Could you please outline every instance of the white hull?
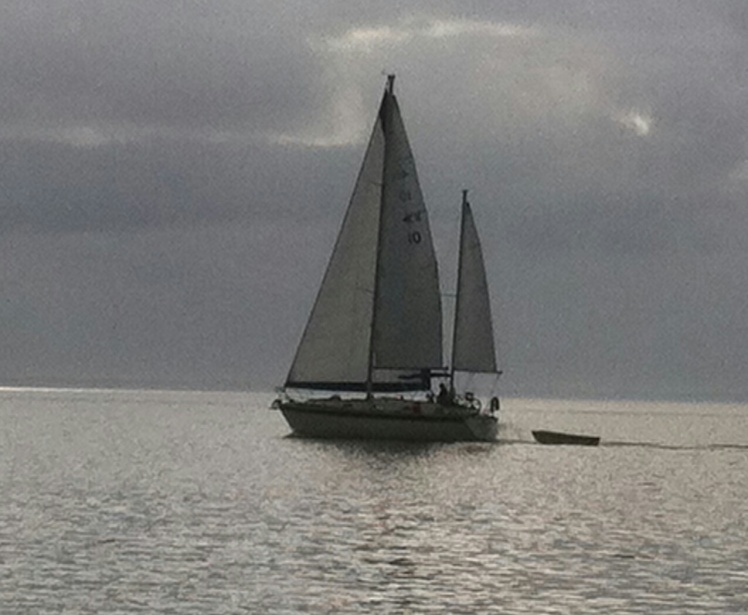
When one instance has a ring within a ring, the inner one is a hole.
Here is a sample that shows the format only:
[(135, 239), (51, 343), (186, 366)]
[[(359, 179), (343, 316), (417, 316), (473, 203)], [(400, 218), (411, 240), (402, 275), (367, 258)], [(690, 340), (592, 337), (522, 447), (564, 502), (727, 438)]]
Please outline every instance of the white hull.
[(499, 423), (494, 416), (479, 413), (475, 410), (459, 406), (442, 406), (435, 403), (394, 399), (358, 400), (328, 399), (330, 400), (284, 401), (277, 405), (294, 433), (299, 436), (318, 438), (395, 440), (449, 442), (458, 441), (496, 441)]

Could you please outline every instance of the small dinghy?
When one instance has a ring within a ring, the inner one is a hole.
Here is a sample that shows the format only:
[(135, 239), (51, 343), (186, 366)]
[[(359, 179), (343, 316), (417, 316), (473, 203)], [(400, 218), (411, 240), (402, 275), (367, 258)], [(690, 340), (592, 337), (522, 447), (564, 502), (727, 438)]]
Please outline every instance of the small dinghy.
[(569, 445), (578, 445), (595, 446), (599, 444), (600, 438), (596, 436), (581, 435), (558, 432), (538, 430), (533, 430), (532, 433), (536, 441), (542, 444)]

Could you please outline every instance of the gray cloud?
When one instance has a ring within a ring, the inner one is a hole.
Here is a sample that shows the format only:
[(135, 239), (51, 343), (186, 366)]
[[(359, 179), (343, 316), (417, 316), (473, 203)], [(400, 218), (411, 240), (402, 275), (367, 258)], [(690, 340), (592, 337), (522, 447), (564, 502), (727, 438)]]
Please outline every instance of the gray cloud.
[(329, 185), (318, 179), (340, 158), (339, 154), (322, 158), (309, 151), (289, 151), (285, 149), (263, 149), (253, 142), (241, 147), (181, 140), (155, 139), (140, 143), (117, 144), (95, 147), (76, 147), (62, 143), (6, 141), (0, 155), (0, 214), (3, 220), (2, 232), (21, 228), (30, 232), (125, 231), (152, 228), (195, 226), (241, 220), (247, 222), (294, 215), (303, 218), (318, 210), (317, 204), (328, 202)]
[(441, 2), (397, 8), (362, 2), (130, 2), (63, 0), (53, 3), (8, 0), (0, 11), (0, 84), (0, 212), (4, 261), (1, 333), (6, 341), (0, 365), (13, 381), (195, 385), (280, 382), (313, 296), (356, 174), (383, 83), (382, 70), (398, 73), (397, 87), (435, 229), (447, 286), (451, 279), (456, 205), (461, 187), (471, 187), (489, 261), (509, 388), (519, 394), (747, 396), (739, 372), (747, 343), (743, 326), (748, 178), (745, 77), (746, 11), (743, 2), (473, 2)]

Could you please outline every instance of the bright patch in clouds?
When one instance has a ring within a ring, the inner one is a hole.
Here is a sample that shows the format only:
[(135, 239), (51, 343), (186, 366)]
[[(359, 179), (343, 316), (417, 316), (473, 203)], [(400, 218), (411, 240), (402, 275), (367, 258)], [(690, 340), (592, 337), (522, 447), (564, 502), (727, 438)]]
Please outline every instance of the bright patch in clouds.
[(99, 147), (119, 140), (115, 135), (110, 132), (89, 126), (73, 126), (73, 127), (61, 129), (54, 135), (59, 142), (70, 144), (75, 147), (87, 149)]
[(435, 44), (428, 53), (434, 62), (439, 62), (440, 54), (454, 55), (447, 43), (460, 46), (462, 38), (485, 43), (489, 41), (519, 40), (523, 43), (539, 34), (538, 28), (508, 23), (462, 19), (410, 18), (395, 23), (352, 28), (338, 35), (312, 39), (309, 44), (319, 56), (331, 79), (332, 98), (325, 111), (304, 129), (268, 135), (269, 140), (278, 144), (311, 147), (339, 147), (359, 144), (365, 140), (371, 117), (371, 101), (365, 101), (363, 95), (367, 88), (360, 83), (361, 75), (384, 74), (383, 68), (402, 67), (415, 52), (422, 51), (427, 43)]
[(729, 176), (730, 183), (728, 188), (736, 188), (742, 191), (748, 190), (748, 160), (740, 162), (730, 173)]
[(622, 126), (634, 132), (636, 135), (644, 137), (649, 135), (652, 130), (654, 121), (652, 117), (645, 113), (633, 110), (619, 116), (617, 120)]
[(352, 88), (347, 88), (335, 96), (330, 104), (331, 112), (307, 128), (296, 132), (272, 133), (267, 136), (268, 141), (282, 145), (323, 148), (329, 148), (340, 147), (358, 143), (365, 139), (367, 122), (365, 107), (360, 92)]
[(137, 140), (143, 136), (143, 130), (129, 126), (108, 126), (100, 123), (95, 125), (79, 124), (46, 125), (18, 123), (0, 127), (0, 140), (12, 140), (46, 142), (65, 145), (80, 149), (93, 149), (112, 144), (119, 144)]
[(32, 126), (21, 124), (0, 127), (0, 140), (15, 140), (44, 142), (64, 145), (79, 149), (94, 149), (99, 147), (157, 140), (191, 141), (212, 144), (233, 144), (244, 145), (257, 140), (257, 136), (249, 130), (186, 129), (155, 125), (141, 126), (125, 123), (111, 124), (99, 123), (95, 125), (72, 124), (57, 126)]
[(409, 19), (396, 26), (385, 26), (354, 28), (336, 37), (328, 37), (322, 40), (328, 50), (342, 52), (372, 52), (382, 46), (407, 43), (416, 39), (441, 39), (466, 35), (479, 35), (499, 38), (518, 37), (529, 37), (536, 33), (533, 28), (514, 24), (461, 19), (455, 20), (445, 20), (437, 19), (425, 20)]

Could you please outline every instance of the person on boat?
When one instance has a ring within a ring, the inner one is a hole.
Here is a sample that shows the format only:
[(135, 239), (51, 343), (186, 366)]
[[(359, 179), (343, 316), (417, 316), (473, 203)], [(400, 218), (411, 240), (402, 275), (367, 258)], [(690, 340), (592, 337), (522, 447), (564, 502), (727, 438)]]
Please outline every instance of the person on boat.
[(446, 387), (444, 383), (440, 383), (439, 388), (439, 392), (437, 396), (437, 403), (441, 405), (452, 405), (454, 401), (454, 391)]

